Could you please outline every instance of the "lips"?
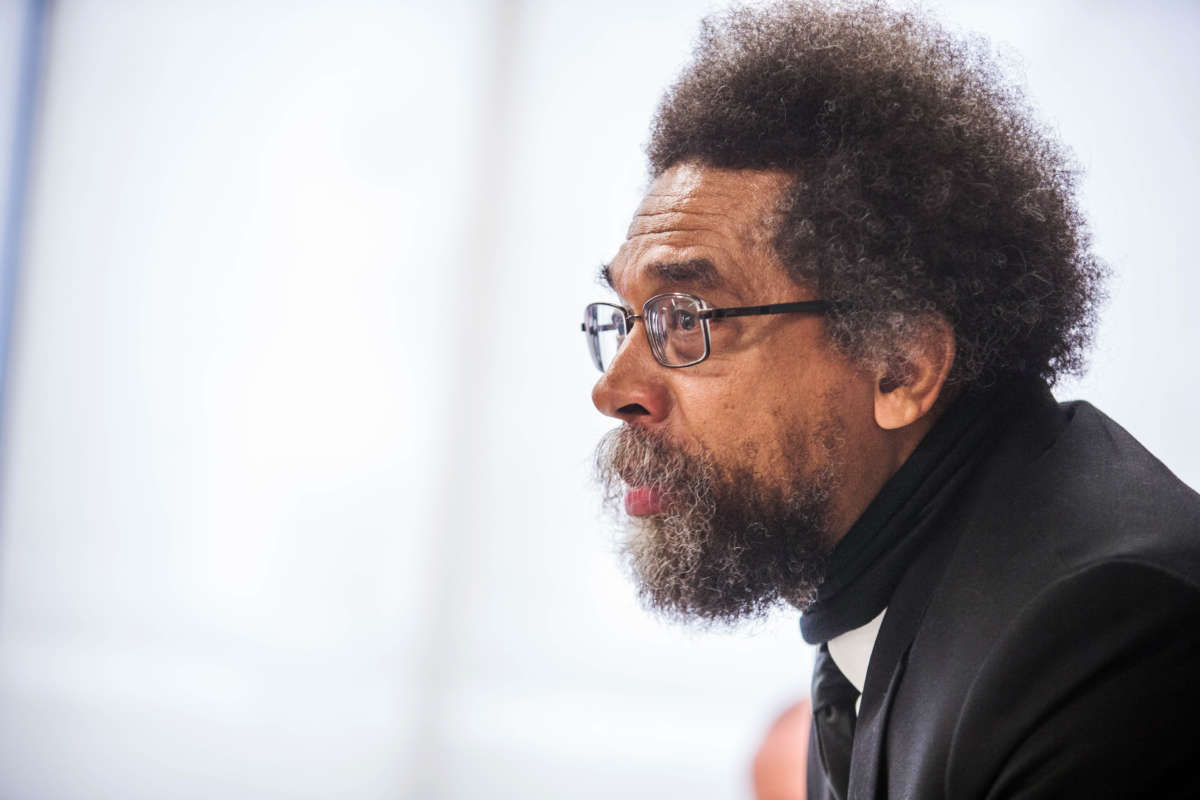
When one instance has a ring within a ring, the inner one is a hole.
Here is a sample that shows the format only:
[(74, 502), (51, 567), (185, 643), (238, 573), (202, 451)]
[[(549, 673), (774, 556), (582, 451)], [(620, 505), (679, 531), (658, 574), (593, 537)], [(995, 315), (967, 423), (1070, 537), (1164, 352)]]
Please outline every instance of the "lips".
[(663, 500), (661, 493), (650, 487), (641, 486), (629, 489), (625, 496), (625, 508), (627, 513), (632, 516), (647, 516), (658, 513), (662, 510)]

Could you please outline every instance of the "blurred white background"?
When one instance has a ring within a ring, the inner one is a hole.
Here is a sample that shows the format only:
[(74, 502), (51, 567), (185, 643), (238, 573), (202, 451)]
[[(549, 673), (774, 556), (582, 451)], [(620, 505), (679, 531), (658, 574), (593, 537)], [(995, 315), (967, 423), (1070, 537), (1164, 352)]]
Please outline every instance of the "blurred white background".
[[(594, 375), (577, 328), (583, 304), (603, 296), (592, 275), (613, 254), (646, 181), (641, 148), (656, 99), (685, 61), (706, 2), (463, 0), (429, 2), (60, 1), (46, 14), (24, 212), (2, 235), (20, 243), (0, 441), (0, 790), (2, 798), (748, 798), (748, 761), (769, 721), (808, 688), (811, 656), (789, 611), (741, 634), (694, 634), (661, 624), (638, 609), (589, 480), (591, 448), (609, 424), (589, 404)], [(1099, 250), (1116, 268), (1089, 377), (1058, 387), (1059, 397), (1087, 397), (1124, 424), (1188, 483), (1200, 486), (1196, 307), (1200, 286), (1190, 249), (1196, 222), (1199, 8), (1192, 3), (962, 2), (938, 5), (949, 24), (990, 36), (1089, 172), (1083, 195)], [(33, 0), (0, 0), (0, 184), (11, 186), (22, 46)], [(6, 191), (0, 212), (19, 208), (20, 191)]]

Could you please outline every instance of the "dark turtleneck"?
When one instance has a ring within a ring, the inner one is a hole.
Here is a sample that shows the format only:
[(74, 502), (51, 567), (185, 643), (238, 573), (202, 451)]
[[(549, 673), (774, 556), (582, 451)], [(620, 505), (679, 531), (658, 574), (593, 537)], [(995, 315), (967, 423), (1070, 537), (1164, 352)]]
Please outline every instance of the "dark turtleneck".
[(811, 644), (823, 642), (868, 623), (887, 607), (891, 593), (934, 526), (934, 520), (953, 498), (974, 467), (989, 450), (997, 434), (1021, 400), (1035, 395), (1048, 396), (1048, 389), (1041, 382), (1016, 381), (988, 393), (964, 394), (954, 400), (895, 474), (887, 482), (843, 538), (836, 545), (830, 557), (826, 579), (819, 588), (816, 601), (801, 617), (800, 626), (804, 639)]

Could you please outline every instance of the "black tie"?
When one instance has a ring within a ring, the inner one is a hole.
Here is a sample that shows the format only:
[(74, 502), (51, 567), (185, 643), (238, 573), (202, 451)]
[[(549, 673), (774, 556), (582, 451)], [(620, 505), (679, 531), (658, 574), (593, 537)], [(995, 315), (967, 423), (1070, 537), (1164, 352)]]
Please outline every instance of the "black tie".
[(814, 666), (811, 696), (814, 726), (818, 754), (833, 795), (838, 800), (847, 800), (851, 755), (856, 718), (855, 703), (860, 693), (845, 677), (829, 654), (827, 644), (822, 644), (818, 650)]

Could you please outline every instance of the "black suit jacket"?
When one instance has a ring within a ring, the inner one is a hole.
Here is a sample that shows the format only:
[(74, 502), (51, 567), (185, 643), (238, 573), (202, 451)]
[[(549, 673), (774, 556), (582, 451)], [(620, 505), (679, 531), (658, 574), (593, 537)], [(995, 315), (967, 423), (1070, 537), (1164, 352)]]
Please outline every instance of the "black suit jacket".
[[(932, 529), (892, 595), (870, 661), (854, 739), (849, 798), (872, 798), (1033, 798), (1200, 797), (1200, 498), (1114, 422), (1085, 402), (1058, 406), (1045, 391), (1007, 422), (998, 440), (936, 519), (922, 521)], [(814, 749), (809, 750), (809, 800), (831, 796)]]

